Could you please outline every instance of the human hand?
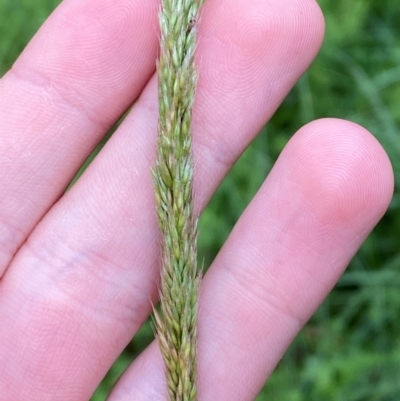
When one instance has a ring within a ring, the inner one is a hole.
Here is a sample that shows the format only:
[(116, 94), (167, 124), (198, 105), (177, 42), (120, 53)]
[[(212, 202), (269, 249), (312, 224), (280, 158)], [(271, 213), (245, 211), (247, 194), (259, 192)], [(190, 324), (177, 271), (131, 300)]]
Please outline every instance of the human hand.
[[(147, 317), (157, 296), (159, 238), (153, 203), (153, 188), (150, 171), (155, 155), (157, 116), (157, 93), (154, 72), (157, 49), (157, 1), (142, 0), (65, 0), (36, 36), (9, 73), (0, 82), (0, 153), (1, 273), (7, 269), (0, 284), (0, 401), (86, 401), (111, 365)], [(390, 163), (377, 141), (364, 129), (347, 121), (324, 119), (305, 126), (292, 138), (206, 275), (202, 285), (199, 316), (199, 400), (253, 400), (300, 328), (324, 299), (366, 236), (383, 214), (392, 196), (393, 180)], [(255, 1), (251, 4), (242, 0), (207, 0), (199, 26), (198, 65), (200, 77), (193, 123), (196, 168), (196, 206), (199, 213), (236, 159), (270, 117), (317, 52), (323, 37), (323, 19), (313, 0)], [(131, 365), (111, 394), (108, 401), (166, 400), (161, 357), (154, 343)], [(116, 120), (136, 100), (134, 108), (94, 162), (69, 192), (61, 195), (83, 161)]]

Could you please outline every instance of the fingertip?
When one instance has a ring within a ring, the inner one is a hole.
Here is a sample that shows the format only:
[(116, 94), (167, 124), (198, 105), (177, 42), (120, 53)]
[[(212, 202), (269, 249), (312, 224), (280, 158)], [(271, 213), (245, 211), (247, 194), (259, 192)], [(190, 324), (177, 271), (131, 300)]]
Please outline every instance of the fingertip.
[(342, 224), (347, 222), (354, 225), (356, 219), (364, 229), (366, 225), (371, 229), (383, 215), (387, 209), (392, 198), (394, 186), (394, 176), (392, 166), (387, 154), (379, 142), (369, 131), (357, 124), (346, 120), (327, 118), (314, 121), (301, 128), (289, 143), (284, 152), (288, 152), (292, 156), (285, 160), (291, 160), (292, 167), (299, 172), (293, 175), (302, 191), (303, 195), (308, 199), (318, 218), (326, 223), (333, 222)]

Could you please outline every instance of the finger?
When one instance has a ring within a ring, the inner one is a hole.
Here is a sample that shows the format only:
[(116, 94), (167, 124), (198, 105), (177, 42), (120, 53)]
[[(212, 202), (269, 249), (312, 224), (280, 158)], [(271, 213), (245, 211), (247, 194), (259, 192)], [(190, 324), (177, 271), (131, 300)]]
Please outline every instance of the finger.
[[(199, 400), (212, 400), (249, 401), (254, 399), (295, 336), (330, 291), (361, 244), (388, 207), (393, 191), (393, 175), (390, 163), (383, 149), (367, 131), (352, 123), (336, 120), (320, 120), (303, 127), (287, 145), (268, 178), (239, 221), (202, 283), (199, 319)], [(161, 357), (157, 346), (154, 342), (132, 365), (118, 382), (108, 401), (115, 401), (167, 399)]]
[(0, 252), (0, 278), (15, 252), (38, 221), (64, 190), (79, 167), (103, 135), (137, 97), (154, 70), (157, 48), (157, 2), (138, 0), (66, 0), (58, 8), (33, 39), (9, 73), (0, 80), (0, 171), (7, 173), (0, 176), (0, 230), (2, 234)]
[[(150, 168), (153, 159), (157, 119), (157, 97), (156, 82), (154, 78), (148, 85), (129, 116), (85, 174), (39, 224), (4, 277), (0, 297), (0, 313), (7, 322), (0, 330), (0, 338), (6, 338), (16, 331), (24, 335), (15, 339), (15, 349), (22, 349), (13, 358), (2, 381), (11, 383), (33, 368), (35, 373), (31, 380), (24, 380), (24, 388), (12, 387), (9, 396), (15, 398), (25, 391), (30, 394), (30, 400), (43, 399), (43, 389), (51, 385), (63, 392), (63, 400), (78, 400), (87, 398), (112, 362), (125, 346), (151, 310), (150, 299), (156, 300), (156, 283), (158, 279), (158, 231), (156, 226)], [(320, 11), (315, 4), (297, 0), (282, 2), (280, 7), (273, 1), (258, 1), (250, 11), (245, 0), (225, 1), (222, 9), (220, 0), (207, 2), (203, 15), (204, 27), (199, 26), (200, 43), (198, 50), (200, 81), (196, 106), (195, 143), (197, 209), (204, 205), (224, 174), (277, 106), (275, 98), (282, 99), (313, 58), (321, 42), (323, 27)], [(200, 94), (208, 91), (208, 79), (215, 83), (215, 98)], [(0, 340), (0, 359), (9, 351)], [(212, 126), (214, 135), (204, 135)], [(26, 339), (35, 339), (34, 348)], [(226, 45), (229, 36), (233, 44)], [(284, 77), (276, 78), (284, 70)], [(240, 37), (244, 44), (238, 47)], [(261, 41), (260, 33), (266, 37)]]

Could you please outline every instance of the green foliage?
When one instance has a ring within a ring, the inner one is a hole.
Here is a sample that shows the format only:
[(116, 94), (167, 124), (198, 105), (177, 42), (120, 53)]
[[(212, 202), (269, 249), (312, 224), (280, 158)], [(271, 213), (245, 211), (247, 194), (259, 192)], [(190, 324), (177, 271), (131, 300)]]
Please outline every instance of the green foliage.
[(0, 77), (6, 72), (21, 52), (38, 28), (43, 22), (54, 8), (60, 3), (60, 0), (0, 0)]
[[(309, 70), (291, 92), (266, 128), (246, 151), (222, 184), (201, 219), (199, 246), (200, 258), (208, 267), (238, 218), (266, 176), (272, 164), (291, 135), (304, 124), (316, 118), (331, 116), (349, 119), (366, 127), (378, 138), (390, 156), (396, 175), (396, 181), (400, 183), (400, 142), (399, 137), (400, 113), (400, 2), (396, 0), (375, 1), (359, 0), (319, 0), (327, 21), (326, 37), (322, 50)], [(334, 290), (289, 349), (257, 400), (311, 401), (323, 399), (337, 401), (398, 401), (400, 392), (398, 373), (400, 364), (400, 200), (398, 186), (393, 201), (387, 214), (363, 246)], [(59, 1), (53, 0), (0, 0), (0, 73), (6, 71), (45, 17)], [(147, 322), (114, 366), (93, 397), (93, 401), (104, 400), (108, 390), (128, 364), (153, 338), (153, 332)]]

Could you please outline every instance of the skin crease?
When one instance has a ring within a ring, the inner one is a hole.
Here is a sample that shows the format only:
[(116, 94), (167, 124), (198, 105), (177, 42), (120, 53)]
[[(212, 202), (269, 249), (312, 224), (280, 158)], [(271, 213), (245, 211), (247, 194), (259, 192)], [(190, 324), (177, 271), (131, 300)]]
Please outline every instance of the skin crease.
[[(0, 272), (5, 272), (0, 283), (0, 401), (87, 401), (108, 369), (149, 314), (157, 296), (159, 238), (155, 218), (150, 170), (155, 154), (157, 115), (157, 91), (154, 73), (157, 50), (157, 0), (65, 0), (31, 42), (15, 65), (0, 81), (0, 171), (5, 172), (0, 177)], [(266, 180), (242, 216), (205, 277), (201, 291), (199, 325), (199, 400), (253, 400), (294, 337), (332, 288), (356, 251), (386, 210), (393, 192), (393, 171), (384, 150), (369, 132), (354, 123), (333, 119), (313, 121), (295, 133)], [(199, 213), (233, 163), (270, 117), (315, 56), (323, 40), (323, 17), (314, 0), (207, 0), (199, 22), (198, 67), (200, 78), (194, 113), (194, 139), (196, 207)], [(154, 343), (126, 371), (110, 395), (108, 401), (167, 400), (160, 354)], [(71, 190), (62, 195), (68, 182), (105, 132), (135, 100), (135, 107), (94, 162)]]

